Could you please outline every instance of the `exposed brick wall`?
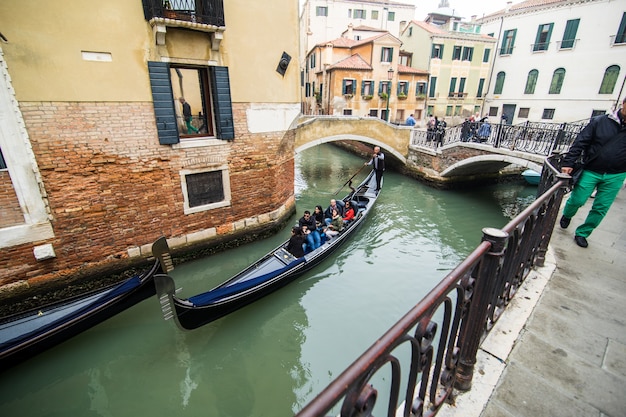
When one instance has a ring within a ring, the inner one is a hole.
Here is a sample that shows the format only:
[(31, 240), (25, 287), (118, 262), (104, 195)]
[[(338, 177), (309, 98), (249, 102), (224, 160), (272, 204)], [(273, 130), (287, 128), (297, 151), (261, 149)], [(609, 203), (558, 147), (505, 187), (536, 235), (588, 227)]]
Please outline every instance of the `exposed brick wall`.
[[(215, 227), (219, 233), (231, 233), (233, 222), (272, 211), (293, 200), (293, 132), (277, 132), (262, 134), (249, 134), (245, 120), (246, 105), (234, 103), (236, 137), (233, 142), (218, 141), (216, 146), (176, 149), (158, 144), (152, 103), (60, 103), (21, 103), (20, 105), (48, 197), (55, 237), (52, 241), (57, 257), (43, 262), (35, 261), (32, 251), (33, 243), (0, 250), (0, 285), (31, 277), (46, 280), (83, 272), (96, 267), (122, 265), (127, 257), (128, 248), (149, 244), (160, 236), (175, 237)], [(185, 215), (180, 170), (213, 167), (222, 164), (229, 164), (232, 206)]]
[(9, 173), (6, 171), (0, 171), (0, 227), (5, 227), (23, 223), (24, 219), (15, 191), (13, 187)]

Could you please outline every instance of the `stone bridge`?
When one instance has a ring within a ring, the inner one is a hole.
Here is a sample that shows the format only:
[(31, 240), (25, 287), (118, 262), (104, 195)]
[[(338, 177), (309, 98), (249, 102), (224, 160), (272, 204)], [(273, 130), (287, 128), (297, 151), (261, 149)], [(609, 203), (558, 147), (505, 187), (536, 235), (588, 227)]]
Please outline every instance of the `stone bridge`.
[(425, 131), (404, 126), (397, 126), (373, 117), (339, 116), (320, 116), (316, 117), (302, 117), (298, 121), (295, 137), (295, 153), (326, 142), (352, 140), (380, 146), (385, 152), (387, 156), (398, 162), (397, 170), (414, 174), (425, 179), (440, 182), (461, 182), (500, 175), (503, 169), (512, 166), (519, 170), (529, 168), (541, 172), (546, 155), (516, 150), (514, 145), (495, 147), (493, 139), (484, 143), (460, 142), (460, 127), (448, 128), (442, 144), (438, 145), (431, 141), (425, 141)]

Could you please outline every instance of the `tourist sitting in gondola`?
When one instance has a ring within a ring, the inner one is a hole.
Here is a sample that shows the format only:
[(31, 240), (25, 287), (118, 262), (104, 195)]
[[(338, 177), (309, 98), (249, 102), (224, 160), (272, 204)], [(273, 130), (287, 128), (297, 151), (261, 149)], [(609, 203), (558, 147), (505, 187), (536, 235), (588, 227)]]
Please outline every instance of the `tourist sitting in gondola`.
[(325, 210), (324, 215), (326, 225), (328, 225), (332, 222), (333, 216), (333, 210), (335, 210), (340, 214), (338, 215), (343, 216), (344, 213), (343, 208), (335, 199), (331, 199), (329, 207)]
[(352, 206), (352, 205), (350, 201), (346, 201), (345, 204), (345, 209), (344, 213), (343, 218), (344, 225), (347, 224), (355, 218), (355, 210)]
[(337, 209), (333, 209), (332, 214), (332, 218), (330, 224), (329, 224), (325, 233), (327, 237), (333, 237), (339, 234), (343, 229), (344, 224), (343, 222), (343, 218)]
[(301, 227), (305, 238), (306, 245), (305, 249), (305, 253), (307, 253), (318, 248), (321, 245), (320, 234), (317, 230), (316, 222), (314, 218), (311, 214), (309, 210), (305, 210), (303, 216), (298, 221), (299, 227)]
[(304, 252), (303, 245), (305, 242), (305, 238), (300, 227), (294, 226), (292, 229), (292, 234), (287, 245), (286, 249), (293, 255), (298, 258), (304, 256)]

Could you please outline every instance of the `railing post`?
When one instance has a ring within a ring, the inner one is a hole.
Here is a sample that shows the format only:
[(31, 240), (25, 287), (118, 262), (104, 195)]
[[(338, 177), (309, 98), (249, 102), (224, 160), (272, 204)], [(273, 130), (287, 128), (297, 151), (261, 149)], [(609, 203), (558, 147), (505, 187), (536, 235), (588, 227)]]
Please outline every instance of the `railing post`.
[(500, 260), (504, 255), (504, 251), (509, 234), (499, 229), (491, 228), (484, 228), (482, 241), (487, 241), (491, 243), (491, 249), (484, 257), (479, 267), (476, 283), (471, 300), (469, 304), (469, 309), (461, 325), (459, 342), (461, 350), (457, 369), (455, 387), (462, 391), (470, 390), (478, 350), (485, 327), (492, 293), (496, 282), (497, 272), (500, 264)]

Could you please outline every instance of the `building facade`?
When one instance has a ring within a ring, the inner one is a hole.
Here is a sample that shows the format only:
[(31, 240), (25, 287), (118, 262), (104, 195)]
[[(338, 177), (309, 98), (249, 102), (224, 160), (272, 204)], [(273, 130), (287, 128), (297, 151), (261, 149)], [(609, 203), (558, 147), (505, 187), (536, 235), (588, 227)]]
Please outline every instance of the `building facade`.
[(424, 116), (432, 115), (447, 121), (448, 125), (455, 125), (460, 123), (466, 118), (481, 112), (486, 86), (493, 58), (496, 40), (492, 37), (479, 34), (480, 27), (469, 24), (461, 24), (456, 20), (447, 20), (443, 26), (412, 20), (400, 34), (404, 52), (411, 55), (412, 67), (423, 68), (430, 74), (427, 89), (427, 110)]
[(424, 112), (425, 92), (427, 77), (426, 72), (400, 64), (400, 51), (401, 43), (398, 38), (388, 33), (383, 33), (372, 37), (358, 41), (345, 37), (318, 44), (307, 55), (304, 76), (303, 112), (306, 114), (343, 115), (378, 117), (393, 123), (403, 124), (411, 113), (420, 118)]
[(530, 0), (511, 5), (508, 9), (479, 19), (483, 34), (491, 34), (498, 39), (491, 76), (488, 83), (484, 111), (493, 117), (511, 123), (521, 123), (526, 121), (565, 122), (584, 120), (594, 115), (601, 114), (611, 111), (620, 104), (625, 93), (626, 71), (626, 0), (546, 0), (540, 1)]
[[(4, 116), (0, 128), (0, 286), (24, 288), (61, 278), (90, 276), (95, 271), (119, 270), (148, 255), (151, 242), (165, 235), (174, 247), (196, 245), (245, 233), (288, 216), (295, 208), (293, 189), (294, 166), (293, 132), (288, 128), (299, 113), (298, 39), (291, 36), (298, 23), (298, 5), (289, 0), (276, 0), (271, 11), (261, 3), (213, 0), (179, 1), (146, 0), (97, 2), (69, 1), (0, 3), (0, 113)], [(262, 28), (269, 21), (278, 22), (270, 33)]]

